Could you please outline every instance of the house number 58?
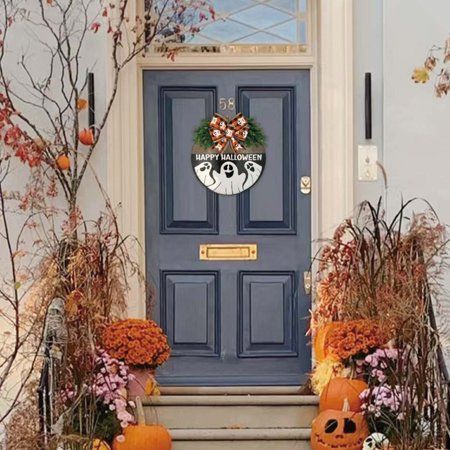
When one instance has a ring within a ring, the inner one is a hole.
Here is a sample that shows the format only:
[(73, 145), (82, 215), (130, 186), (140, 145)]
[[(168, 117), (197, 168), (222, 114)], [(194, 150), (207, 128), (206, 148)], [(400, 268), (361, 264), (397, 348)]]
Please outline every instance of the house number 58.
[(219, 99), (219, 106), (220, 110), (234, 110), (235, 108), (235, 100), (233, 97), (227, 98), (223, 98), (223, 97)]

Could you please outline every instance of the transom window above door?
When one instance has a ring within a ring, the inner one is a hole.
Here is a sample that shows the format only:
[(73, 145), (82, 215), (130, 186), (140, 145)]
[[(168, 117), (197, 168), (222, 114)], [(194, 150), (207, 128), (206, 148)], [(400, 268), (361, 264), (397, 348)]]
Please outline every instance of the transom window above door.
[(192, 36), (185, 36), (183, 52), (192, 53), (247, 53), (268, 54), (306, 53), (310, 50), (311, 16), (311, 0), (210, 0), (215, 12), (215, 20), (211, 19), (201, 25), (200, 32)]

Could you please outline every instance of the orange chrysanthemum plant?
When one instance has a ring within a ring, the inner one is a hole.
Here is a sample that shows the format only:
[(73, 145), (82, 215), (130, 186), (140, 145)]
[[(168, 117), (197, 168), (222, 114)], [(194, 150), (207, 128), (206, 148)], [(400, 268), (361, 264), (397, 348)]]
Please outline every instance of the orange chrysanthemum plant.
[(148, 396), (154, 396), (159, 395), (159, 390), (154, 375), (156, 369), (167, 361), (170, 355), (170, 348), (167, 337), (159, 326), (153, 320), (129, 319), (125, 319), (114, 323), (105, 328), (102, 336), (103, 346), (110, 356), (125, 361), (130, 366), (132, 377), (128, 384), (127, 389), (130, 396), (134, 397), (147, 395)]
[(168, 342), (167, 337), (159, 326), (153, 320), (130, 319), (126, 319), (114, 323), (107, 327), (103, 333), (103, 346), (110, 356), (125, 361), (127, 365), (144, 368), (155, 369), (167, 361), (170, 355), (170, 348)]
[(327, 336), (325, 345), (333, 355), (337, 356), (341, 361), (346, 361), (353, 357), (364, 356), (373, 350), (385, 346), (389, 340), (388, 335), (378, 323), (370, 319), (362, 319), (360, 320), (354, 320), (343, 322), (338, 322), (333, 330)]

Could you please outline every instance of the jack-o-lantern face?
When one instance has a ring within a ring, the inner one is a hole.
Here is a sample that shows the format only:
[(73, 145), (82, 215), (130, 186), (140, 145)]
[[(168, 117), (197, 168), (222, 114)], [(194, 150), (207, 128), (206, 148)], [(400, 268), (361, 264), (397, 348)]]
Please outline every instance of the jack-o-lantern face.
[(311, 437), (312, 450), (330, 450), (334, 449), (345, 450), (361, 450), (365, 439), (369, 433), (368, 425), (363, 415), (349, 411), (344, 411), (326, 410), (319, 414), (313, 423)]

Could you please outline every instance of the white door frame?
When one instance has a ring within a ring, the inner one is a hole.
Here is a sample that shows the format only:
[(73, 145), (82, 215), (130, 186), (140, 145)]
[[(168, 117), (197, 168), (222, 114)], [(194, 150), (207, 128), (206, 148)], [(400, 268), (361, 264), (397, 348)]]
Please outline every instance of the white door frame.
[[(112, 111), (107, 131), (108, 161), (108, 193), (113, 205), (120, 205), (118, 212), (118, 221), (122, 234), (136, 236), (143, 247), (145, 242), (145, 215), (152, 211), (145, 212), (144, 192), (142, 78), (142, 70), (225, 69), (309, 68), (311, 72), (312, 158), (312, 225), (313, 239), (330, 235), (336, 225), (352, 212), (353, 204), (353, 0), (311, 0), (313, 6), (312, 16), (311, 51), (304, 55), (288, 55), (252, 56), (202, 54), (189, 56), (181, 55), (173, 62), (159, 56), (138, 58), (126, 67), (121, 76), (117, 98)], [(144, 317), (146, 308), (144, 295), (137, 282), (132, 283), (127, 312), (133, 317)], [(133, 249), (134, 255), (144, 270), (146, 257), (141, 249)], [(130, 6), (135, 9), (129, 16), (136, 16), (139, 0), (133, 0)]]

